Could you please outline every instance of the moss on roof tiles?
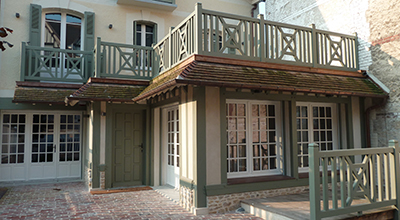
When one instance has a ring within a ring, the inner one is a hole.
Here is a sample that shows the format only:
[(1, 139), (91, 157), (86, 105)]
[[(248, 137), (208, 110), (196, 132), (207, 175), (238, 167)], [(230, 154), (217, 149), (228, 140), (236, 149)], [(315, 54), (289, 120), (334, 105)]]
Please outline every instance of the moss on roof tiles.
[(13, 101), (16, 102), (23, 102), (42, 103), (40, 102), (47, 103), (64, 103), (65, 97), (66, 97), (72, 94), (75, 90), (67, 89), (61, 89), (41, 88), (21, 87), (17, 87), (15, 90)]
[(92, 98), (101, 99), (125, 99), (130, 100), (135, 97), (141, 92), (143, 91), (144, 87), (133, 86), (111, 85), (97, 85), (93, 84), (88, 86), (84, 90), (74, 93), (73, 97), (76, 98), (84, 98), (88, 99)]

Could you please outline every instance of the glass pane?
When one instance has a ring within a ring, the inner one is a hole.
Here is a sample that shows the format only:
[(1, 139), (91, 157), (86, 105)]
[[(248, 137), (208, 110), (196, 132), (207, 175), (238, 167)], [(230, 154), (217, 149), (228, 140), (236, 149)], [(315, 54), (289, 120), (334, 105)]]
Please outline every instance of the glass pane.
[(302, 106), (301, 109), (302, 117), (308, 117), (307, 106)]
[(17, 163), (24, 163), (24, 155), (22, 154), (23, 155), (18, 155), (17, 158)]
[(247, 170), (246, 163), (246, 159), (242, 159), (240, 160), (239, 161), (239, 171), (246, 171)]
[(259, 145), (253, 145), (253, 156), (255, 157), (259, 157), (260, 155)]
[(74, 161), (79, 161), (79, 153), (74, 153)]
[(313, 117), (318, 117), (318, 107), (313, 107)]
[(0, 152), (4, 153), (8, 153), (8, 145), (2, 145), (2, 151)]
[(273, 105), (268, 105), (268, 116), (272, 117), (275, 116), (275, 106)]
[(16, 163), (16, 155), (10, 155), (9, 158), (9, 163)]
[(245, 116), (246, 114), (245, 108), (245, 104), (238, 104), (238, 116)]
[(13, 114), (12, 116), (11, 114), (11, 123), (18, 123), (18, 115)]
[(239, 148), (239, 157), (246, 157), (246, 145), (240, 145)]
[(253, 159), (253, 170), (260, 170), (260, 159)]
[(302, 129), (308, 129), (308, 119), (302, 119)]
[(237, 121), (237, 129), (240, 130), (246, 130), (246, 119), (244, 118), (238, 118)]
[(80, 50), (81, 46), (81, 19), (77, 17), (71, 15), (67, 15), (66, 35), (66, 41), (65, 48), (68, 49), (76, 50)]
[(267, 121), (269, 121), (269, 129), (275, 129), (275, 118), (271, 118)]
[(38, 154), (32, 154), (32, 160), (31, 158), (32, 162), (38, 162)]
[(259, 116), (259, 105), (252, 105), (252, 116)]
[(3, 123), (10, 123), (10, 115), (8, 114), (4, 114), (3, 117)]
[(260, 107), (259, 111), (260, 109), (260, 114), (258, 115), (263, 116), (267, 116), (267, 106), (265, 105), (260, 105), (259, 109)]

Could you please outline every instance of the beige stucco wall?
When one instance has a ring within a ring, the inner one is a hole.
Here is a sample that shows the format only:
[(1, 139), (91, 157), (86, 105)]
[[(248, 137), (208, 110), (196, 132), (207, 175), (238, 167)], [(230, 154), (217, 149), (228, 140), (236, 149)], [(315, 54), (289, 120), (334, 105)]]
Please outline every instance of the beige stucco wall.
[(220, 123), (221, 119), (220, 112), (220, 95), (218, 87), (206, 87), (205, 93), (206, 97), (206, 134), (206, 184), (208, 185), (221, 184), (221, 172), (219, 172), (221, 165), (221, 137), (220, 135), (221, 131), (221, 127)]
[[(14, 29), (14, 33), (10, 36), (4, 39), (14, 44), (13, 48), (0, 53), (0, 97), (12, 97), (16, 81), (20, 81), (20, 66), (21, 42), (29, 42), (29, 7), (30, 3), (42, 5), (43, 11), (57, 9), (73, 10), (82, 14), (86, 11), (91, 11), (95, 13), (95, 37), (101, 37), (103, 41), (132, 44), (133, 40), (133, 20), (145, 20), (154, 22), (158, 24), (158, 39), (161, 40), (169, 30), (170, 27), (178, 25), (182, 20), (195, 10), (195, 5), (198, 0), (176, 0), (177, 7), (173, 12), (129, 5), (125, 5), (117, 4), (117, 0), (20, 0), (16, 1), (8, 0), (1, 1), (0, 16), (0, 25)], [(216, 10), (241, 15), (250, 16), (251, 2), (246, 0), (201, 0), (203, 8)], [(20, 13), (20, 18), (15, 18), (15, 13)], [(113, 25), (112, 29), (107, 28), (109, 24)]]

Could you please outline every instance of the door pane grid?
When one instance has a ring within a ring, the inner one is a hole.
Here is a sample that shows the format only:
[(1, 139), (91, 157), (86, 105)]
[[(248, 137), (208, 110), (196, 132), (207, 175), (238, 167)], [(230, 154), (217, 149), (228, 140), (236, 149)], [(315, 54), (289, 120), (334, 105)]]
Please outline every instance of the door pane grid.
[(53, 142), (54, 138), (54, 115), (36, 114), (33, 115), (32, 134), (32, 154), (31, 161), (32, 163), (49, 162), (53, 162), (53, 152), (55, 147)]
[(2, 133), (2, 144), (0, 153), (1, 157), (1, 164), (9, 164), (24, 163), (25, 143), (25, 128), (26, 114), (3, 114)]
[(247, 170), (247, 151), (246, 128), (246, 104), (238, 103), (227, 103), (226, 107), (227, 111), (226, 115), (227, 115), (227, 151), (227, 173), (246, 172)]
[(80, 161), (80, 150), (81, 148), (80, 143), (81, 136), (80, 138), (81, 124), (81, 115), (60, 115), (60, 141), (59, 160), (60, 162), (73, 161)]
[(252, 130), (253, 138), (252, 136), (253, 144), (253, 171), (266, 170), (272, 170), (277, 168), (277, 160), (276, 133), (275, 106), (275, 105), (252, 104)]
[(171, 166), (174, 166), (179, 167), (179, 112), (176, 108), (172, 110), (168, 110), (167, 113), (167, 138), (168, 136), (167, 145), (167, 164)]

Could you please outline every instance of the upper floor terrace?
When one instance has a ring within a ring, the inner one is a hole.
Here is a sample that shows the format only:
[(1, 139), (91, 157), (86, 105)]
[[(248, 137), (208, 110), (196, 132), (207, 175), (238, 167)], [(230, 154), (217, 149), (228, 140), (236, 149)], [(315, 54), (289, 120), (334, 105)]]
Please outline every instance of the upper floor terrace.
[(22, 42), (21, 73), (21, 81), (59, 82), (84, 83), (91, 77), (106, 78), (104, 77), (150, 80), (156, 76), (172, 68), (192, 55), (203, 55), (218, 58), (231, 58), (244, 61), (252, 61), (273, 64), (285, 64), (304, 67), (351, 71), (359, 70), (358, 61), (357, 36), (330, 32), (316, 29), (315, 26), (304, 27), (269, 21), (260, 16), (256, 18), (247, 17), (203, 9), (199, 2), (193, 12), (167, 34), (163, 39), (149, 47), (103, 41), (98, 36), (94, 50), (72, 50), (33, 46)]

